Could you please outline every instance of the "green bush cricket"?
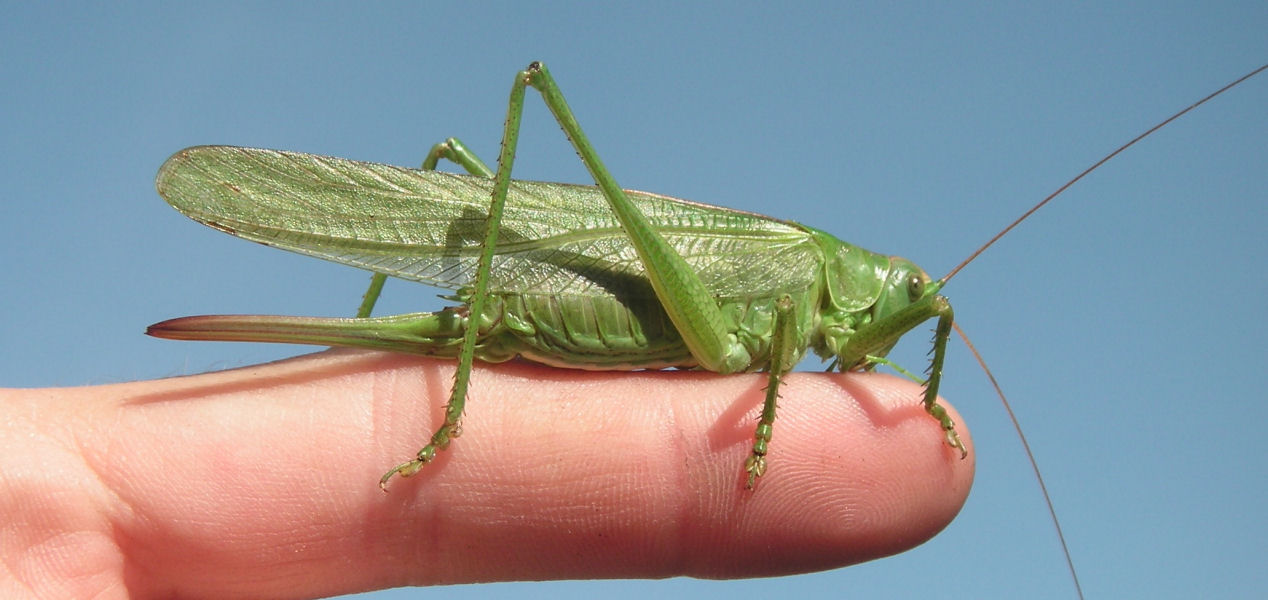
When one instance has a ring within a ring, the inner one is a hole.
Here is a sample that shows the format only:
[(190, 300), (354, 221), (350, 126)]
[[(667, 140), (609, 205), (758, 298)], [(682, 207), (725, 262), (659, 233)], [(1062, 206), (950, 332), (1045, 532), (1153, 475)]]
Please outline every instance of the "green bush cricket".
[[(780, 380), (809, 348), (840, 370), (872, 370), (907, 331), (936, 316), (937, 325), (922, 403), (940, 424), (950, 447), (966, 454), (950, 420), (936, 401), (953, 315), (949, 301), (938, 292), (962, 266), (1053, 197), (1043, 200), (939, 281), (904, 259), (871, 253), (812, 228), (759, 215), (620, 189), (593, 150), (545, 67), (536, 62), (515, 76), (496, 174), (455, 140), (436, 146), (421, 171), (300, 154), (226, 147), (195, 147), (176, 154), (159, 170), (159, 194), (189, 217), (239, 237), (377, 272), (356, 319), (244, 316), (187, 317), (152, 325), (148, 333), (166, 338), (282, 342), (365, 347), (458, 359), (458, 371), (442, 425), (414, 458), (386, 472), (379, 484), (418, 472), (457, 436), (474, 358), (497, 362), (519, 356), (557, 366), (594, 369), (697, 368), (723, 373), (763, 370), (769, 374), (765, 403), (744, 468), (750, 489), (766, 470)], [(510, 180), (525, 91), (529, 86), (539, 91), (597, 183), (599, 188)], [(373, 318), (368, 317), (386, 274), (454, 289), (461, 306), (436, 312)], [(453, 175), (432, 171), (440, 157), (455, 161), (473, 175)]]
[[(936, 293), (941, 286), (906, 259), (874, 254), (807, 227), (762, 216), (622, 190), (600, 162), (544, 65), (535, 63), (515, 77), (496, 176), (457, 142), (444, 146), (433, 155), (450, 155), (474, 174), (469, 176), (410, 170), (300, 154), (225, 147), (194, 147), (176, 154), (159, 170), (158, 192), (185, 215), (236, 236), (393, 275), (458, 289), (463, 308), (382, 318), (368, 318), (380, 281), (376, 281), (356, 320), (259, 317), (200, 317), (155, 324), (148, 332), (162, 337), (296, 342), (354, 346), (458, 358), (459, 368), (443, 424), (415, 458), (391, 470), (380, 480), (412, 475), (433, 459), (458, 431), (473, 359), (500, 361), (519, 356), (553, 365), (595, 369), (700, 368), (724, 374), (761, 370), (770, 372), (763, 412), (745, 468), (750, 489), (765, 471), (780, 378), (811, 348), (843, 370), (873, 368), (906, 331), (935, 316), (940, 322), (923, 404), (944, 428), (948, 444), (966, 454), (950, 419), (935, 402), (952, 316), (948, 300)], [(530, 86), (540, 92), (598, 184), (598, 188), (510, 181), (525, 91)]]

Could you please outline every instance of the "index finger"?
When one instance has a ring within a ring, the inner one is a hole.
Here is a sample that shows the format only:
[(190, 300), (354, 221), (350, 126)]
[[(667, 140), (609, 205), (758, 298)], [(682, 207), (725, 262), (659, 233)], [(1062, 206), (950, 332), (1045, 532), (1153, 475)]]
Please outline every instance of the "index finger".
[(104, 479), (138, 516), (126, 528), (138, 559), (176, 584), (197, 575), (201, 591), (251, 580), (317, 595), (404, 585), (539, 579), (690, 576), (716, 578), (766, 576), (834, 568), (902, 551), (928, 539), (952, 520), (968, 495), (974, 464), (945, 445), (941, 431), (919, 404), (919, 386), (888, 376), (793, 374), (786, 381), (769, 457), (770, 469), (752, 492), (744, 490), (744, 469), (765, 384), (764, 375), (726, 376), (689, 372), (589, 373), (517, 363), (482, 367), (474, 374), (462, 436), (414, 478), (393, 480), (386, 497), (376, 485), (380, 473), (417, 451), (440, 422), (453, 364), (375, 352), (333, 352), (270, 365), (158, 382), (164, 391), (124, 401), (113, 431), (113, 465)]

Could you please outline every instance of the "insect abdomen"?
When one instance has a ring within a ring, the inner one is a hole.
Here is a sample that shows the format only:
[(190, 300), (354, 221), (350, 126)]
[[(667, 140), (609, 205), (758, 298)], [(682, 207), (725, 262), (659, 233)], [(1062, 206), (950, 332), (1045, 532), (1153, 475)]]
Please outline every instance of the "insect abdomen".
[[(530, 360), (552, 365), (598, 370), (652, 369), (697, 366), (698, 362), (691, 354), (667, 315), (655, 301), (622, 301), (609, 296), (521, 295), (502, 297), (501, 323), (495, 328), (507, 348), (518, 346), (517, 353)], [(748, 371), (764, 368), (770, 352), (770, 336), (774, 312), (774, 298), (752, 298), (743, 300), (723, 300), (723, 311), (731, 325), (730, 331), (753, 358)], [(817, 287), (793, 293), (802, 340), (799, 347), (806, 348), (813, 326), (814, 308), (819, 301)]]

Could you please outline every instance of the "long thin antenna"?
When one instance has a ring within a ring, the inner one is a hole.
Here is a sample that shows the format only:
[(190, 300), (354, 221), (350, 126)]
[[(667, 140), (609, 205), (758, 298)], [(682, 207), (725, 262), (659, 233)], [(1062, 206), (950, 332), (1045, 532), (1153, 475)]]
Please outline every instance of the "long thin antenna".
[(978, 351), (958, 324), (953, 322), (953, 326), (987, 376), (991, 384), (1002, 402), (1022, 444), (1041, 491), (1059, 540), (1074, 585), (1078, 596), (1082, 600), (1084, 596), (1070, 552), (1052, 500), (1050, 496), (1036, 459), (1011, 406), (995, 377)]
[[(1053, 199), (1084, 177), (1128, 148), (1190, 111), (1263, 71), (1268, 69), (1268, 63), (1257, 68), (1179, 111), (1127, 142), (1097, 161), (1054, 191), (1000, 231), (947, 273), (938, 283), (939, 288), (944, 285), (960, 271), (995, 243)], [(995, 377), (978, 351), (957, 323), (953, 323), (953, 327), (969, 349), (987, 377), (1002, 403), (1022, 444), (1039, 486), (1064, 555), (1070, 575), (1080, 599), (1084, 597), (1072, 557), (1053, 503), (1033, 452), (1013, 410)]]
[(1004, 228), (939, 280), (941, 284), (945, 284), (964, 267), (974, 260), (988, 248), (1045, 205), (1088, 174), (1136, 143), (1188, 112), (1268, 68), (1268, 64), (1265, 64), (1179, 111), (1116, 149), (1099, 160), (1071, 179)]

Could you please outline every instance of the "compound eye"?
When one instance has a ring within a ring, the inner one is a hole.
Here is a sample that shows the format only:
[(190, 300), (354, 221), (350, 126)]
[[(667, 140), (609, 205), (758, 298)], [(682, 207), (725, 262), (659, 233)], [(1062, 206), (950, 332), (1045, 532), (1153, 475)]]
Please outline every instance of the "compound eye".
[(925, 282), (920, 276), (913, 274), (908, 278), (907, 285), (910, 302), (914, 302), (918, 300), (923, 296), (925, 288)]

